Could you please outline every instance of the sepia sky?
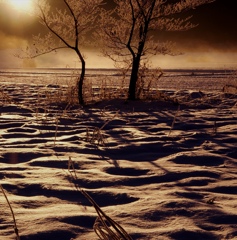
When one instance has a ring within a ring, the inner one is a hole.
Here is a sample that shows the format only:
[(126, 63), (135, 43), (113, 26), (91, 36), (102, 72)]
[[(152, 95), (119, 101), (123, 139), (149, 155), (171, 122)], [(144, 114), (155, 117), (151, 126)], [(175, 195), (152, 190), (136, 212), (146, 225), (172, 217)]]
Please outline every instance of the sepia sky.
[[(216, 68), (237, 68), (237, 22), (236, 18), (237, 0), (217, 0), (213, 3), (204, 5), (189, 13), (193, 15), (192, 22), (200, 24), (195, 28), (186, 32), (175, 32), (171, 33), (163, 32), (156, 34), (157, 39), (166, 40), (172, 40), (177, 42), (177, 46), (184, 54), (181, 56), (172, 57), (166, 56), (158, 56), (153, 58), (153, 66), (165, 68)], [(10, 3), (18, 0), (0, 0), (0, 68), (29, 67), (78, 67), (77, 59), (72, 52), (53, 54), (29, 61), (17, 59), (13, 55), (19, 48), (27, 43), (33, 34), (39, 33), (43, 31), (42, 27), (37, 21), (35, 17), (28, 14), (26, 6), (23, 8), (15, 3), (15, 7)], [(114, 66), (109, 60), (101, 57), (98, 52), (92, 49), (85, 49), (84, 52), (86, 56), (87, 67), (91, 68), (102, 67), (106, 68)], [(56, 5), (60, 1), (48, 0)]]

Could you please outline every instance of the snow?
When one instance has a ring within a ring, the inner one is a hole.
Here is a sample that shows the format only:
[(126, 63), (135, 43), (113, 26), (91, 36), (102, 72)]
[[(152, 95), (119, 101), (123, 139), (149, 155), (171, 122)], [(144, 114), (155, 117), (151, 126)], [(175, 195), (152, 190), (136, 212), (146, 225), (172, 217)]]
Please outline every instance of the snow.
[[(82, 107), (73, 108), (66, 112), (47, 105), (47, 111), (36, 111), (37, 92), (41, 86), (29, 84), (30, 92), (26, 90), (27, 84), (16, 84), (2, 83), (4, 91), (10, 99), (2, 97), (0, 111), (0, 182), (7, 195), (14, 212), (21, 240), (49, 240), (53, 239), (68, 240), (91, 240), (100, 239), (92, 229), (97, 217), (96, 209), (81, 191), (87, 192), (100, 207), (104, 213), (115, 221), (134, 239), (179, 240), (193, 239), (198, 240), (210, 240), (237, 239), (237, 101), (236, 94), (227, 94), (217, 90), (209, 92), (205, 91), (205, 86), (201, 85), (201, 92), (196, 90), (169, 91), (170, 98), (178, 98), (179, 106), (170, 101), (140, 101), (108, 100)], [(8, 240), (15, 239), (12, 215), (2, 192), (0, 198), (0, 239)]]

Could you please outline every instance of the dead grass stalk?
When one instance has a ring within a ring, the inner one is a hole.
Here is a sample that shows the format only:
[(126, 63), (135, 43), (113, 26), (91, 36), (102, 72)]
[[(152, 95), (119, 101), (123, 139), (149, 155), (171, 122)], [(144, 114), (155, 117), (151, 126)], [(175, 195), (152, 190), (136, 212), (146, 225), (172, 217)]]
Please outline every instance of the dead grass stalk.
[(6, 200), (12, 215), (14, 226), (14, 231), (16, 236), (16, 240), (20, 240), (19, 232), (17, 226), (15, 216), (13, 210), (6, 194), (1, 184), (0, 183), (0, 188)]
[(168, 134), (168, 138), (171, 134), (171, 132), (174, 127), (175, 122), (176, 122), (177, 117), (180, 110), (180, 105), (178, 105), (178, 108), (176, 112), (171, 125), (170, 130)]

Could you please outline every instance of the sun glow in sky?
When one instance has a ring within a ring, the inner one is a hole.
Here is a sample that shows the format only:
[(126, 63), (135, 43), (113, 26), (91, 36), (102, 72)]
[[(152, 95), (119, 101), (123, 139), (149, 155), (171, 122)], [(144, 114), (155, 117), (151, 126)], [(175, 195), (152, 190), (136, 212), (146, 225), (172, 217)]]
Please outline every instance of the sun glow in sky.
[(27, 11), (25, 12), (31, 11), (33, 7), (32, 4), (33, 6), (32, 0), (8, 0), (11, 5), (15, 8), (20, 11)]
[[(157, 32), (155, 38), (158, 41), (175, 41), (178, 50), (184, 54), (177, 56), (159, 55), (152, 58), (152, 66), (164, 68), (233, 68), (237, 69), (237, 24), (235, 11), (237, 7), (237, 1), (231, 0), (216, 0), (211, 4), (205, 5), (190, 12), (193, 17), (191, 21), (199, 26), (186, 32), (169, 32), (163, 31)], [(45, 34), (46, 30), (39, 22), (36, 15), (37, 9), (35, 5), (35, 0), (0, 0), (0, 68), (27, 67), (78, 67), (77, 58), (71, 51), (60, 51), (56, 54), (50, 54), (28, 61), (24, 61), (15, 57), (14, 54), (21, 48), (28, 44), (32, 40), (32, 35)], [(98, 49), (91, 49), (86, 46), (82, 53), (86, 55), (87, 68), (104, 68), (114, 67), (113, 62), (108, 58), (102, 58)], [(47, 0), (54, 8), (58, 7), (63, 9), (64, 1), (54, 0)], [(113, 0), (103, 0), (110, 5)]]

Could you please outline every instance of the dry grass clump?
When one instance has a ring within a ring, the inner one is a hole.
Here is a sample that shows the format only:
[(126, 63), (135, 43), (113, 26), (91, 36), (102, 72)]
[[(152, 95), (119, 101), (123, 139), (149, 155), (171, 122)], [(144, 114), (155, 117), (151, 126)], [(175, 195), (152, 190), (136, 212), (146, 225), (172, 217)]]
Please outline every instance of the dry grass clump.
[(72, 107), (77, 107), (79, 106), (78, 102), (77, 93), (76, 80), (74, 75), (72, 75), (70, 80), (66, 82), (66, 85), (63, 85), (58, 82), (56, 78), (54, 79), (53, 84), (49, 84), (43, 87), (44, 88), (39, 88), (37, 95), (37, 100), (34, 106), (31, 107), (35, 114), (36, 121), (40, 122), (45, 125), (49, 125), (51, 124), (55, 125), (55, 131), (54, 144), (55, 146), (57, 136), (58, 126), (61, 118), (67, 117), (72, 118), (70, 111)]
[[(51, 115), (67, 115), (67, 113), (73, 106), (78, 106), (77, 88), (76, 84), (78, 75), (74, 70), (70, 75), (69, 80), (67, 76), (63, 82), (57, 75), (52, 76), (51, 83), (46, 85), (36, 86), (37, 91), (38, 89), (36, 102), (34, 102), (33, 106), (30, 106), (35, 113), (37, 118), (44, 116)], [(41, 82), (44, 82), (43, 78)]]
[(94, 127), (96, 128), (92, 129), (92, 134), (89, 129), (90, 128), (87, 128), (86, 133), (86, 141), (92, 143), (92, 144), (96, 144), (98, 146), (100, 145), (105, 146), (105, 140), (103, 132), (103, 130), (107, 124), (108, 124), (116, 118), (119, 112), (118, 110), (111, 118), (112, 119), (108, 119), (100, 128), (98, 127)]
[(70, 109), (71, 106), (78, 105), (77, 90), (75, 85), (66, 85), (68, 86), (62, 85), (47, 85), (39, 94), (39, 98), (38, 100), (46, 106), (57, 106), (62, 107), (65, 109)]
[(86, 198), (88, 199), (95, 209), (97, 213), (98, 216), (95, 221), (93, 228), (99, 239), (104, 240), (132, 240), (132, 239), (124, 229), (116, 222), (111, 218), (105, 214), (102, 210), (92, 198), (90, 195), (83, 190), (81, 190), (81, 191)]
[(117, 98), (121, 99), (125, 99), (127, 96), (127, 88), (129, 88), (125, 86), (125, 81), (121, 78), (117, 76), (97, 76), (93, 77), (93, 79), (88, 78), (85, 82), (83, 91), (86, 104), (100, 101), (105, 100), (117, 99)]
[(160, 99), (161, 97), (161, 93), (158, 89), (158, 85), (159, 79), (163, 76), (163, 72), (160, 68), (151, 70), (145, 63), (141, 68), (139, 72), (138, 80), (137, 85), (136, 94), (137, 98), (142, 99), (150, 99), (148, 100), (156, 99)]
[(103, 137), (102, 129), (101, 129), (97, 127), (95, 127), (92, 131), (92, 132), (91, 134), (89, 128), (86, 129), (86, 141), (91, 143), (93, 144), (100, 145), (104, 146), (105, 144), (104, 135)]

